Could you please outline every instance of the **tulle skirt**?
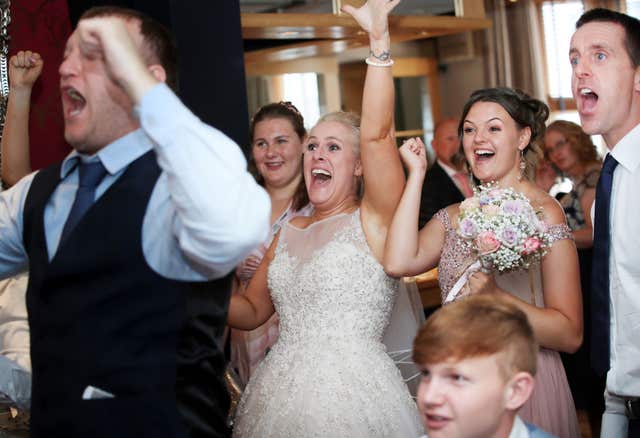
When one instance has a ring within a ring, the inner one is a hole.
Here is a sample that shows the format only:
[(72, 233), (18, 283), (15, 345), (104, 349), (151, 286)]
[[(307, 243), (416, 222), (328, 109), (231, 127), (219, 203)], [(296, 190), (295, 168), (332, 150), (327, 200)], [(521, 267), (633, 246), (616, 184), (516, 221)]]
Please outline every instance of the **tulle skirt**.
[(525, 421), (534, 425), (559, 438), (581, 438), (576, 412), (566, 375), (558, 352), (542, 348), (539, 352), (535, 387), (529, 401), (523, 406), (519, 412), (520, 417)]
[(416, 406), (407, 389), (394, 362), (390, 359), (381, 343), (357, 343), (338, 345), (332, 342), (291, 345), (281, 338), (256, 370), (242, 396), (233, 432), (234, 438), (278, 438), (282, 437), (319, 438), (411, 438), (421, 436), (423, 432)]

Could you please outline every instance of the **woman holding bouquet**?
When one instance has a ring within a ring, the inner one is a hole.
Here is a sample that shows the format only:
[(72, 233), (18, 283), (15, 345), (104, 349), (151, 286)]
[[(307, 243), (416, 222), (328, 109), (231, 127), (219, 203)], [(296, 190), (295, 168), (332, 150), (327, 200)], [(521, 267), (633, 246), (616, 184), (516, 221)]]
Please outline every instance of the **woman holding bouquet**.
[[(418, 139), (410, 139), (400, 148), (401, 156), (409, 172), (405, 190), (395, 214), (387, 238), (384, 261), (385, 269), (392, 276), (417, 275), (438, 265), (443, 301), (455, 300), (466, 294), (493, 294), (507, 299), (519, 307), (527, 314), (541, 348), (534, 394), (520, 412), (521, 418), (559, 437), (579, 437), (576, 413), (558, 351), (573, 352), (580, 346), (582, 339), (582, 317), (578, 262), (575, 246), (562, 209), (554, 199), (531, 182), (534, 160), (541, 154), (539, 145), (549, 111), (545, 104), (518, 91), (506, 88), (481, 89), (473, 93), (464, 108), (458, 131), (466, 161), (476, 179), (482, 184), (481, 194), (440, 211), (418, 232), (420, 194), (426, 170), (424, 144)], [(483, 223), (502, 223), (502, 228), (474, 235), (473, 225), (460, 230), (460, 217), (471, 211), (481, 212)], [(504, 206), (515, 204), (518, 211), (509, 218)], [(532, 223), (523, 222), (523, 215), (533, 211), (538, 212), (542, 223), (534, 213), (526, 216)], [(495, 256), (503, 250), (510, 250), (511, 258)], [(485, 265), (482, 270), (480, 260), (493, 260), (493, 267)], [(502, 197), (514, 196), (501, 206), (498, 201)], [(537, 256), (539, 263), (530, 264)]]

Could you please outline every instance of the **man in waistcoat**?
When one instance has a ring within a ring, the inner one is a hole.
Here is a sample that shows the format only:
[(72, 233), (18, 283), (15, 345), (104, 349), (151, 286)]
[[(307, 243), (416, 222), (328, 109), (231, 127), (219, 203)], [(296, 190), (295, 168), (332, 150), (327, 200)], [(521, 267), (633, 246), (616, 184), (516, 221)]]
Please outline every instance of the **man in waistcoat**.
[(270, 205), (267, 194), (253, 181), (240, 148), (222, 133), (198, 120), (171, 91), (177, 84), (175, 47), (166, 29), (140, 13), (119, 7), (94, 8), (86, 12), (68, 41), (59, 72), (66, 140), (75, 149), (63, 162), (23, 178), (13, 188), (0, 194), (0, 276), (5, 277), (30, 269), (27, 294), (33, 375), (31, 430), (32, 437), (138, 437), (227, 436), (225, 421), (228, 401), (222, 376), (225, 364), (219, 341), (225, 323), (229, 292), (225, 275), (267, 235)]

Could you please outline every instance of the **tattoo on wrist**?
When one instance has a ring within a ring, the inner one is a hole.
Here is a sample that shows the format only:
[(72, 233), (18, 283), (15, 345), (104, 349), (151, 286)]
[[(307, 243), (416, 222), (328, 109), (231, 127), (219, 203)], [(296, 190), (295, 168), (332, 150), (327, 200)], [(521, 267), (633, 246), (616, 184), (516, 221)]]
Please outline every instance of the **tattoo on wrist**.
[(391, 58), (389, 49), (384, 51), (382, 51), (379, 55), (375, 53), (372, 51), (370, 51), (370, 57), (374, 58), (376, 60), (383, 62), (388, 62)]

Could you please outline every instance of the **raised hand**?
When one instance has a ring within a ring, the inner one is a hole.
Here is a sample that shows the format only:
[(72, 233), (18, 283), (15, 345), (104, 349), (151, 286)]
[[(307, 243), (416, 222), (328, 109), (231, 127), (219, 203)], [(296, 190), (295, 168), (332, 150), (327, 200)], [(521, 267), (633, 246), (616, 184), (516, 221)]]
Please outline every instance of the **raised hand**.
[(136, 103), (146, 91), (159, 81), (150, 72), (140, 52), (141, 37), (134, 23), (129, 24), (119, 17), (96, 17), (80, 20), (77, 29), (80, 50), (84, 56), (90, 59), (100, 59), (104, 62), (107, 72), (113, 80), (124, 88)]
[(24, 90), (29, 90), (29, 92), (40, 75), (42, 71), (44, 62), (39, 54), (31, 51), (19, 51), (16, 55), (12, 56), (9, 61), (9, 75), (11, 91)]
[(425, 145), (419, 137), (410, 138), (403, 143), (399, 150), (400, 155), (403, 162), (409, 173), (419, 172), (423, 174), (426, 172), (427, 167), (426, 152)]
[(350, 5), (344, 5), (341, 9), (341, 11), (350, 15), (356, 20), (363, 30), (367, 31), (372, 39), (380, 39), (388, 35), (388, 16), (395, 6), (400, 3), (400, 0), (368, 0), (362, 7), (356, 8)]

